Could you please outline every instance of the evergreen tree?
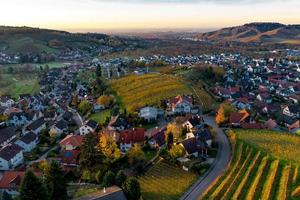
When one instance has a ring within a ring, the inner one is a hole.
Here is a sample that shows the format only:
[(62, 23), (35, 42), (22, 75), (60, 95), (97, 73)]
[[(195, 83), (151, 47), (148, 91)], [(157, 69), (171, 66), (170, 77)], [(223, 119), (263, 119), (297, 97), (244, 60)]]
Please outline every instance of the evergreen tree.
[(127, 178), (123, 171), (121, 169), (117, 174), (115, 178), (115, 181), (116, 185), (117, 185), (121, 187), (124, 182), (125, 182)]
[(22, 200), (49, 200), (49, 195), (46, 187), (44, 183), (37, 177), (36, 178), (35, 174), (30, 170), (26, 172), (21, 183), (20, 188), (20, 194), (19, 199)]
[(115, 174), (111, 171), (107, 171), (104, 176), (103, 181), (103, 186), (105, 187), (109, 187), (113, 185), (114, 185), (115, 181)]
[(53, 161), (46, 167), (45, 174), (45, 182), (49, 191), (51, 200), (64, 200), (68, 199), (67, 192), (67, 185), (66, 180), (64, 176), (64, 172), (62, 170), (60, 166), (57, 162)]
[(126, 181), (125, 181), (123, 185), (123, 189), (128, 199), (133, 200), (139, 200), (141, 196), (141, 191), (139, 182), (135, 178), (131, 178)]
[(13, 200), (10, 194), (9, 194), (5, 191), (4, 191), (2, 196), (2, 200)]

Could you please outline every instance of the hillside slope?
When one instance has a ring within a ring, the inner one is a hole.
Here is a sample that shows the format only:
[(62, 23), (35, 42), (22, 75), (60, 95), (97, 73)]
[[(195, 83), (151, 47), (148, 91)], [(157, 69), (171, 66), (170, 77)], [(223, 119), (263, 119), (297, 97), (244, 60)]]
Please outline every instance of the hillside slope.
[(198, 39), (214, 41), (228, 41), (241, 42), (270, 43), (281, 43), (300, 44), (300, 25), (286, 25), (278, 23), (251, 23), (240, 26), (225, 28), (215, 31), (200, 34), (196, 36)]
[(109, 46), (113, 47), (122, 45), (123, 41), (121, 39), (113, 37), (103, 34), (82, 34), (76, 33), (76, 34), (63, 31), (52, 30), (27, 27), (14, 27), (0, 26), (0, 51), (4, 51), (10, 53), (27, 53), (29, 52), (34, 53), (45, 52), (50, 53), (58, 51), (56, 50), (75, 49), (88, 50), (96, 47), (101, 45), (105, 46)]

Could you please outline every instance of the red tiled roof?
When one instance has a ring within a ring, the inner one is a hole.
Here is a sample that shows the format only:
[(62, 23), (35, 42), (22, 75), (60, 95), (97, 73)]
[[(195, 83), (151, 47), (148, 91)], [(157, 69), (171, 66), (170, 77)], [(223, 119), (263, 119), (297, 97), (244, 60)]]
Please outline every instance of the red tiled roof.
[(77, 135), (67, 135), (60, 143), (61, 146), (71, 145), (75, 148), (78, 147), (82, 144), (84, 137), (85, 136)]
[[(25, 171), (5, 171), (0, 181), (0, 189), (17, 189), (19, 186), (21, 182), (22, 177), (25, 175)], [(42, 176), (42, 174), (40, 173), (35, 172), (35, 175), (38, 176)]]
[(131, 143), (136, 143), (143, 142), (144, 140), (145, 129), (143, 128), (133, 128), (131, 129), (125, 130), (120, 133), (120, 143), (130, 144)]
[(265, 126), (269, 129), (273, 129), (277, 127), (277, 124), (275, 120), (274, 122), (274, 120), (270, 118), (265, 124)]
[(171, 103), (172, 107), (176, 106), (178, 103), (185, 102), (192, 104), (193, 103), (193, 99), (192, 98), (188, 96), (183, 96), (179, 95), (170, 100), (170, 105)]
[(241, 123), (241, 127), (245, 129), (264, 129), (267, 127), (263, 124), (259, 123)]

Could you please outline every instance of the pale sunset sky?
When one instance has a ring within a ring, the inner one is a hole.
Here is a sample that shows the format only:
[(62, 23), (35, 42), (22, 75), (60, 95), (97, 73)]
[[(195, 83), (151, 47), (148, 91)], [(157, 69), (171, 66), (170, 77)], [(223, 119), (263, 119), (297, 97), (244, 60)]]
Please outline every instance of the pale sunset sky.
[(75, 32), (124, 30), (161, 29), (171, 30), (180, 29), (211, 29), (242, 24), (252, 22), (279, 22), (289, 24), (300, 24), (300, 0), (0, 0), (0, 25), (13, 26), (26, 26), (65, 30)]

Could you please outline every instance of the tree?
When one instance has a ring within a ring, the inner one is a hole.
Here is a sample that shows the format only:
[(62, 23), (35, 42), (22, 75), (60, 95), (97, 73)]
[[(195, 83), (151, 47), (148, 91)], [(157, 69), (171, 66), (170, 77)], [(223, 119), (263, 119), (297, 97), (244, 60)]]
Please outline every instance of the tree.
[(97, 65), (96, 69), (96, 73), (97, 77), (101, 77), (102, 76), (102, 72), (101, 67), (100, 65)]
[(167, 144), (168, 149), (170, 149), (173, 145), (174, 141), (174, 137), (172, 132), (166, 132)]
[(124, 182), (123, 187), (125, 194), (126, 195), (128, 199), (133, 200), (139, 200), (141, 196), (141, 192), (140, 185), (136, 178), (129, 178), (128, 180)]
[(222, 103), (219, 108), (217, 112), (216, 118), (215, 119), (217, 124), (220, 125), (221, 125), (228, 122), (230, 114), (231, 113), (236, 111), (236, 109), (232, 106), (231, 105), (231, 104), (226, 103)]
[(169, 154), (172, 159), (175, 159), (181, 157), (185, 155), (185, 150), (183, 146), (179, 145), (173, 145), (171, 149), (169, 150)]
[(177, 139), (181, 137), (182, 133), (182, 128), (181, 124), (174, 122), (170, 123), (169, 123), (167, 127), (167, 133), (172, 132), (175, 139), (176, 137)]
[(121, 169), (119, 172), (118, 170), (117, 176), (116, 174), (115, 181), (116, 185), (120, 186), (120, 188), (125, 181), (126, 181), (127, 177)]
[(111, 171), (107, 171), (104, 176), (103, 181), (103, 187), (109, 187), (113, 185), (114, 185), (115, 181), (115, 174)]
[(50, 196), (51, 200), (64, 200), (68, 199), (67, 190), (67, 185), (66, 180), (64, 176), (64, 172), (62, 170), (60, 166), (57, 162), (53, 161), (46, 167), (45, 174), (45, 182), (47, 186)]
[(145, 154), (142, 150), (140, 145), (138, 144), (134, 144), (134, 146), (127, 152), (128, 160), (130, 164), (131, 165), (133, 166), (144, 161), (145, 161)]
[(19, 199), (22, 200), (49, 200), (49, 195), (46, 187), (44, 183), (37, 177), (35, 175), (31, 170), (28, 170), (25, 174), (21, 182), (20, 189), (20, 194)]
[(118, 146), (113, 138), (114, 137), (112, 137), (105, 133), (102, 133), (100, 137), (99, 136), (99, 141), (97, 147), (100, 152), (105, 156), (106, 163), (111, 163), (115, 161), (120, 158), (121, 154), (121, 152)]
[(97, 100), (97, 103), (101, 105), (104, 105), (107, 109), (107, 107), (111, 107), (115, 102), (115, 100), (114, 96), (110, 95), (104, 95), (100, 96)]
[(90, 134), (86, 135), (83, 141), (83, 143), (81, 147), (80, 162), (80, 164), (83, 169), (87, 169), (92, 171), (96, 166), (98, 164), (102, 163), (103, 156), (97, 147), (98, 143), (98, 135), (92, 133), (88, 133)]
[(91, 103), (85, 100), (84, 100), (82, 101), (81, 101), (78, 107), (78, 109), (81, 114), (85, 114), (89, 111), (90, 111), (92, 107)]

